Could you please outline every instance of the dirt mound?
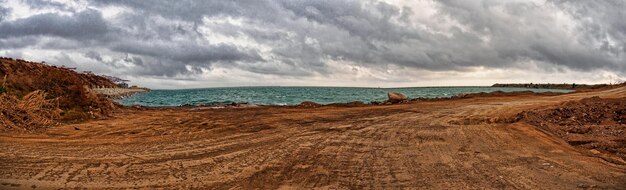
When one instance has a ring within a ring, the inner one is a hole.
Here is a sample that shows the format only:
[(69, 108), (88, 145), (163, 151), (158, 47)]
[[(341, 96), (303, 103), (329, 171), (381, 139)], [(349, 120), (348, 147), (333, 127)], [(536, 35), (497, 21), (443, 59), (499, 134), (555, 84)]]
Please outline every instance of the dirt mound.
[(6, 94), (3, 98), (16, 100), (23, 99), (29, 94), (36, 91), (41, 91), (45, 92), (45, 99), (53, 100), (58, 103), (59, 108), (64, 111), (62, 112), (59, 119), (69, 121), (105, 117), (116, 105), (108, 98), (98, 95), (90, 90), (89, 87), (115, 87), (114, 83), (105, 77), (99, 76), (89, 73), (78, 73), (71, 68), (52, 66), (44, 64), (9, 58), (0, 58), (0, 83)]
[(604, 99), (597, 97), (593, 97), (576, 101), (566, 102), (556, 108), (534, 111), (523, 112), (517, 115), (517, 119), (533, 125), (543, 130), (556, 135), (564, 139), (570, 144), (574, 146), (590, 149), (594, 152), (600, 152), (614, 154), (626, 161), (626, 98), (610, 99)]
[(59, 118), (61, 111), (59, 107), (57, 99), (46, 99), (46, 93), (39, 91), (35, 91), (24, 96), (21, 100), (12, 95), (4, 94), (0, 95), (0, 100), (3, 104), (0, 104), (0, 127), (7, 128), (20, 128), (33, 129), (50, 126), (55, 124), (54, 119)]

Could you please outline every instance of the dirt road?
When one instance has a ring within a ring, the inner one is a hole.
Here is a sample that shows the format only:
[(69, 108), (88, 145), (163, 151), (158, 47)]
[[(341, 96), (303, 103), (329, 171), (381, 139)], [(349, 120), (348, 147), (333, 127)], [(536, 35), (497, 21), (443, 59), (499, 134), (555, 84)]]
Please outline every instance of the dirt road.
[(562, 140), (539, 131), (534, 127), (521, 122), (509, 123), (507, 119), (522, 111), (553, 106), (565, 101), (594, 96), (609, 97), (626, 97), (626, 87), (606, 91), (570, 94), (559, 96), (536, 96), (490, 97), (384, 106), (349, 107), (210, 109), (121, 110), (112, 119), (55, 127), (40, 133), (6, 133), (0, 135), (0, 189), (21, 188), (173, 188), (247, 189), (252, 188), (303, 188), (375, 189), (388, 188), (483, 189), (562, 189), (591, 188), (626, 189), (626, 165), (608, 162), (586, 150), (574, 148)]

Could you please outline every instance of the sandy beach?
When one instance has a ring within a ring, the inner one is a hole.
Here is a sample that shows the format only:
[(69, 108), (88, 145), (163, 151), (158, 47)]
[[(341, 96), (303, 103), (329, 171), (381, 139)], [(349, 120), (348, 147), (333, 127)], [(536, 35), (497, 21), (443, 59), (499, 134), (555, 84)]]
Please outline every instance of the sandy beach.
[(472, 98), (378, 106), (326, 106), (314, 108), (290, 107), (270, 107), (211, 109), (168, 108), (140, 109), (126, 108), (115, 111), (112, 118), (76, 124), (65, 124), (36, 133), (14, 131), (0, 134), (0, 187), (4, 189), (17, 188), (168, 188), (179, 189), (198, 188), (202, 189), (297, 188), (303, 189), (318, 188), (359, 189), (418, 188), (453, 189), (483, 188), (492, 189), (572, 189), (581, 188), (618, 189), (626, 187), (626, 164), (615, 155), (572, 145), (555, 135), (525, 122), (514, 119), (520, 112), (555, 108), (569, 101), (575, 101), (596, 96), (600, 98), (626, 98), (626, 87), (607, 90), (551, 96), (526, 94), (513, 96), (477, 97)]

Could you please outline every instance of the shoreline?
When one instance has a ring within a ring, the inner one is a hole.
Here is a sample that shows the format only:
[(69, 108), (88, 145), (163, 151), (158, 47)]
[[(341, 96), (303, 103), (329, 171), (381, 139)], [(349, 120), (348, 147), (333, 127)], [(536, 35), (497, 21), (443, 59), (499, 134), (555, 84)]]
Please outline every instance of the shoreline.
[[(234, 88), (232, 89), (241, 88), (344, 88), (349, 89), (353, 88), (360, 89), (384, 89), (388, 90), (399, 89), (425, 88), (519, 88), (538, 89), (534, 87), (528, 87), (506, 86), (493, 86), (496, 85), (501, 85), (498, 83), (491, 85), (475, 85), (457, 86), (453, 85), (449, 86), (413, 86), (391, 87), (364, 87), (354, 86), (356, 87), (350, 86), (262, 86), (223, 86), (209, 87), (187, 88), (177, 88), (155, 89), (150, 89), (157, 91), (165, 91), (188, 90), (196, 90), (213, 89), (217, 89)], [(575, 90), (577, 89), (565, 88), (538, 88), (541, 89), (566, 90)], [(614, 85), (603, 85), (603, 87), (616, 86)]]
[(236, 102), (225, 104), (186, 104), (175, 106), (155, 106), (133, 105), (122, 105), (125, 107), (138, 107), (152, 109), (164, 109), (171, 108), (175, 109), (180, 108), (203, 109), (211, 109), (234, 108), (239, 109), (243, 108), (266, 107), (284, 107), (288, 108), (293, 107), (314, 108), (319, 107), (353, 107), (376, 106), (400, 104), (405, 104), (415, 102), (431, 102), (446, 101), (482, 97), (492, 97), (515, 96), (553, 96), (576, 93), (580, 93), (578, 91), (564, 92), (544, 92), (522, 91), (514, 91), (510, 92), (500, 91), (495, 91), (491, 92), (483, 92), (467, 93), (443, 97), (427, 98), (411, 98), (399, 103), (389, 103), (385, 101), (372, 101), (368, 102), (358, 101), (327, 103), (319, 103), (306, 100), (300, 103), (296, 104), (283, 105), (277, 104), (255, 104), (244, 102)]

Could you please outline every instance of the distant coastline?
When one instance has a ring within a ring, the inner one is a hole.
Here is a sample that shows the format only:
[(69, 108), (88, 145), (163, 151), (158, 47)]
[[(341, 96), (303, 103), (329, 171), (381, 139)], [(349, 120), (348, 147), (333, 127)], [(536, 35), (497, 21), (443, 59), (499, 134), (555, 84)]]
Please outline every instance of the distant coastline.
[(609, 87), (612, 85), (606, 84), (599, 84), (591, 85), (587, 84), (565, 83), (561, 84), (541, 83), (537, 84), (531, 83), (513, 83), (503, 84), (497, 83), (491, 86), (494, 87), (503, 87), (524, 88), (528, 88), (549, 89), (568, 89), (572, 90), (577, 89), (597, 89), (602, 88)]
[(138, 93), (151, 91), (147, 88), (136, 87), (132, 87), (130, 88), (92, 88), (91, 90), (97, 93), (98, 94), (104, 95), (113, 98), (122, 98)]

